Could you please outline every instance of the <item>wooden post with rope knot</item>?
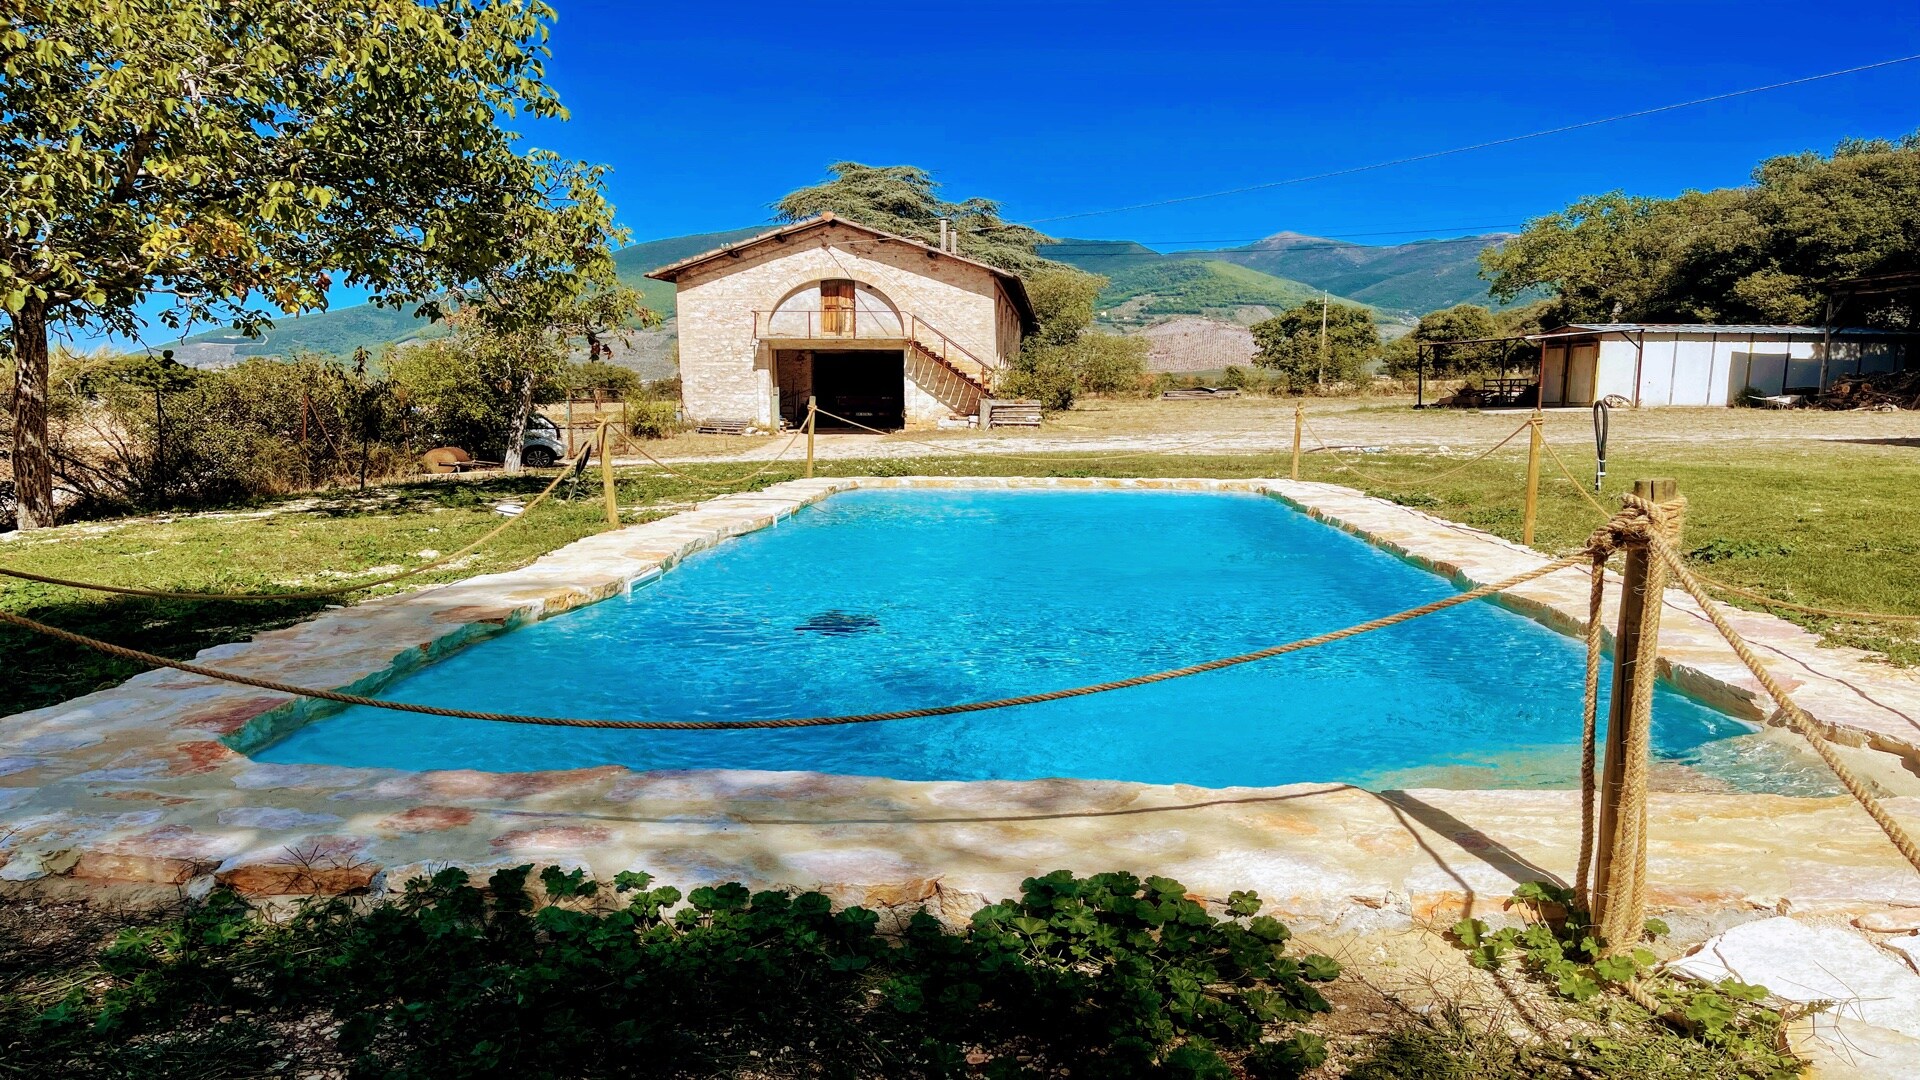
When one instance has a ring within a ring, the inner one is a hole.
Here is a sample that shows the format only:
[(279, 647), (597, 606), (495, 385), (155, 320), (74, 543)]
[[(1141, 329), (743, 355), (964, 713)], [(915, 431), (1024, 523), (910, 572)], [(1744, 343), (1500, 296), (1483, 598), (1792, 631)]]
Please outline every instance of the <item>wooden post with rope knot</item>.
[(806, 423), (807, 453), (805, 476), (810, 480), (814, 475), (814, 463), (815, 435), (817, 424), (817, 397), (809, 396)]
[(1300, 478), (1300, 468), (1302, 437), (1304, 422), (1304, 406), (1302, 402), (1296, 401), (1294, 416), (1295, 421), (1293, 434), (1291, 470), (1290, 479), (1297, 482)]
[(1632, 497), (1622, 501), (1644, 513), (1645, 533), (1622, 530), (1616, 541), (1624, 556), (1623, 584), (1617, 629), (1596, 839), (1597, 852), (1591, 908), (1594, 922), (1609, 954), (1633, 948), (1641, 938), (1646, 920), (1648, 828), (1647, 800), (1652, 699), (1657, 672), (1658, 631), (1667, 572), (1665, 561), (1651, 555), (1646, 537), (1649, 532), (1671, 545), (1678, 542), (1684, 504), (1679, 501), (1676, 481), (1669, 479), (1636, 480)]

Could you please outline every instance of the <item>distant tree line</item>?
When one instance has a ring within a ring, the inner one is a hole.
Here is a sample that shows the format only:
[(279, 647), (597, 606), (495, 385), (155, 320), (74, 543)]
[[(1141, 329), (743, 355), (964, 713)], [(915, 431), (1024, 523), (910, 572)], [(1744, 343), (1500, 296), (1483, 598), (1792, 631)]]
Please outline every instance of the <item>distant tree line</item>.
[[(1747, 186), (1684, 193), (1668, 200), (1613, 192), (1579, 199), (1561, 212), (1532, 221), (1523, 233), (1480, 256), (1493, 296), (1505, 304), (1535, 289), (1552, 293), (1541, 315), (1543, 322), (1623, 321), (1825, 323), (1833, 302), (1846, 296), (1848, 278), (1920, 272), (1920, 132), (1897, 141), (1849, 139), (1827, 156), (1811, 152), (1773, 157), (1760, 163)], [(1920, 289), (1879, 295), (1844, 312), (1847, 321), (1889, 329), (1920, 329)]]

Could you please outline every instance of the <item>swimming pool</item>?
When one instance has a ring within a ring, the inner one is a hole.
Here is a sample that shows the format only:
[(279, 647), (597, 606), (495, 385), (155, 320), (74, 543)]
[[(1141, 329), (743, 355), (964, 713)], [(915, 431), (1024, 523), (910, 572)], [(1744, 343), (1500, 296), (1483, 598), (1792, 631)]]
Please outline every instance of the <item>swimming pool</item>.
[[(473, 645), (386, 688), (395, 700), (504, 712), (643, 719), (751, 718), (885, 710), (1007, 696), (1091, 683), (1229, 655), (1351, 624), (1454, 592), (1450, 583), (1267, 496), (1221, 493), (907, 490), (844, 492), (774, 525), (696, 555), (628, 597), (613, 599)], [(1219, 672), (1092, 697), (957, 716), (832, 728), (703, 732), (605, 731), (518, 726), (353, 708), (311, 723), (252, 755), (270, 762), (514, 771), (619, 764), (638, 769), (714, 768), (818, 771), (919, 780), (1083, 778), (1225, 786), (1340, 780), (1368, 786), (1546, 787), (1571, 785), (1577, 774), (1583, 646), (1493, 603), (1474, 603), (1351, 640)], [(1736, 720), (1663, 687), (1654, 706), (1656, 754), (1737, 788), (1794, 793), (1825, 791), (1816, 766)]]

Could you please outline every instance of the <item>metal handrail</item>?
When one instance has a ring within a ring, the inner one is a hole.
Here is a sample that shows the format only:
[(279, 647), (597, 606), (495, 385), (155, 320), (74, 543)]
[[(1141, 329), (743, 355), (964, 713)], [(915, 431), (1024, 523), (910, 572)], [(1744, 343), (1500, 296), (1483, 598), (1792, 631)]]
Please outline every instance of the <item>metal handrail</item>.
[[(916, 315), (892, 310), (801, 308), (754, 310), (755, 337), (761, 338), (805, 340), (824, 339), (906, 340), (921, 351), (957, 370), (962, 370), (959, 360), (972, 365), (981, 383), (988, 384), (999, 369), (999, 365), (989, 363)], [(774, 326), (774, 318), (804, 317), (804, 324), (799, 333), (783, 332)]]
[[(835, 338), (902, 339), (909, 335), (907, 316), (891, 310), (781, 308), (754, 311), (755, 335), (760, 338), (794, 338), (798, 339)], [(789, 316), (804, 317), (803, 333), (782, 333), (773, 325), (776, 317), (784, 319)]]
[[(911, 317), (911, 339), (924, 350), (951, 365), (953, 353), (957, 353), (980, 370), (982, 382), (986, 382), (997, 370), (997, 366), (988, 364), (963, 346), (915, 315)], [(941, 349), (936, 352), (922, 336), (922, 331), (939, 343)]]

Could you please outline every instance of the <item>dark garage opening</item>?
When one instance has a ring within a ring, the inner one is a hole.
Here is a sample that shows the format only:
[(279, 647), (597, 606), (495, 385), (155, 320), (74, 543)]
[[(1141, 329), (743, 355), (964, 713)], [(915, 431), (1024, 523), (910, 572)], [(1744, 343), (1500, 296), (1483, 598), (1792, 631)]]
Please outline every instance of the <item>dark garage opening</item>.
[[(875, 428), (890, 430), (904, 427), (904, 353), (895, 351), (816, 351), (813, 356), (812, 385), (820, 410)], [(822, 429), (848, 426), (823, 414), (817, 425)]]

